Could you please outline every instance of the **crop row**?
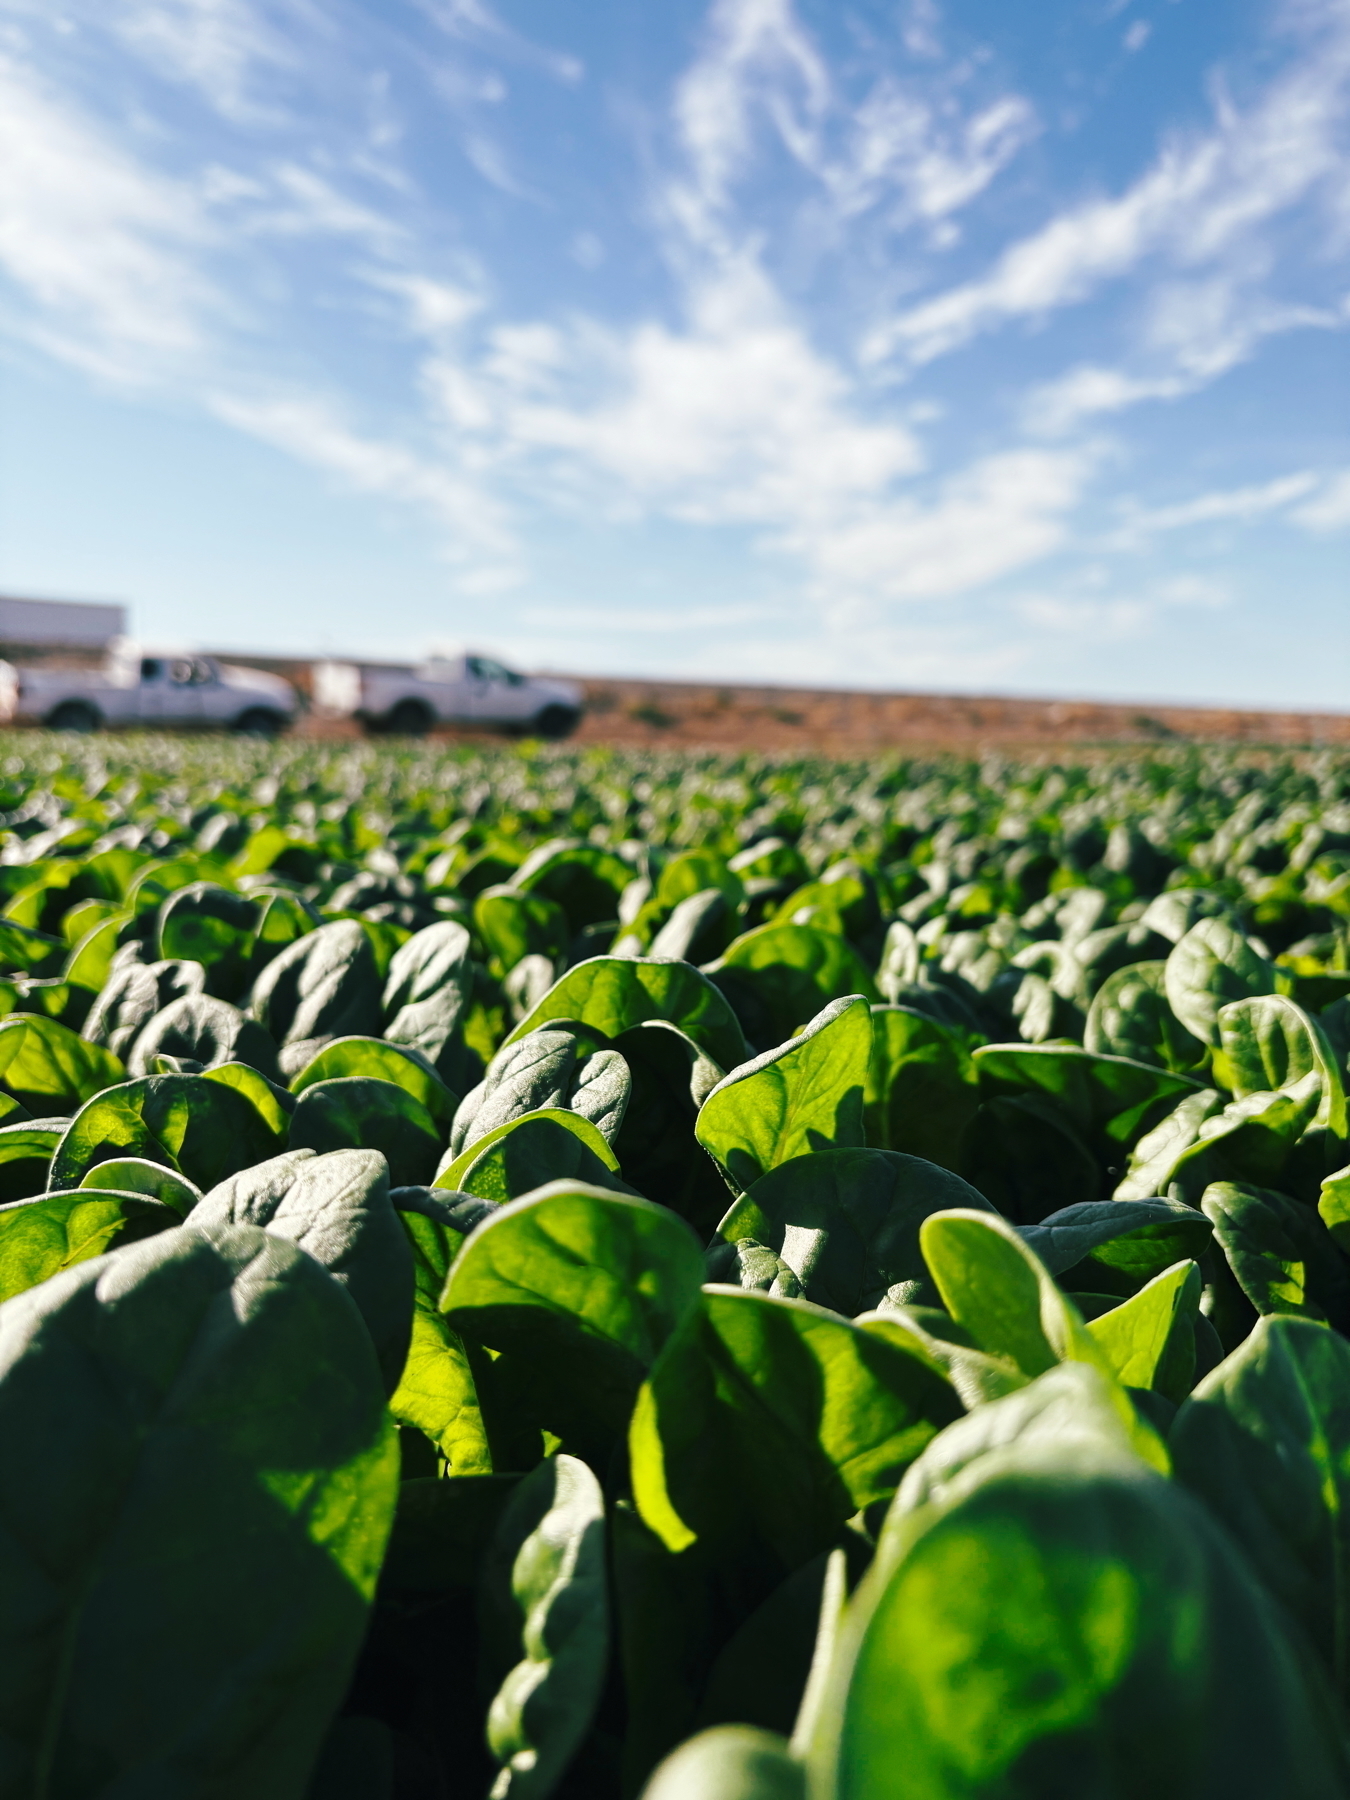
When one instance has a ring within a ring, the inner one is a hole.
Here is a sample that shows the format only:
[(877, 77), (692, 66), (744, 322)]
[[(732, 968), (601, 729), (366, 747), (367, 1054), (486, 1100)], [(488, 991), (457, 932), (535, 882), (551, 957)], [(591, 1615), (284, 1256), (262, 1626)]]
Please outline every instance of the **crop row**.
[(1083, 761), (827, 763), (777, 759), (92, 740), (69, 751), (14, 734), (0, 790), (0, 1799), (423, 1800), (966, 1800), (1350, 1796), (1350, 1130), (1350, 761), (1187, 752)]

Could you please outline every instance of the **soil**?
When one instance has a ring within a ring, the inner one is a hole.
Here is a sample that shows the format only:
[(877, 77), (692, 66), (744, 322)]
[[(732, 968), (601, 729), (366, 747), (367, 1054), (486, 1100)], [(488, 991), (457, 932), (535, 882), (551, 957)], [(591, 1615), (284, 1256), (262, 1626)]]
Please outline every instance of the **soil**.
[[(989, 748), (1050, 750), (1092, 745), (1174, 745), (1202, 743), (1284, 747), (1350, 746), (1350, 713), (1322, 713), (988, 696), (873, 692), (575, 676), (586, 696), (586, 715), (571, 742), (641, 747), (873, 755), (893, 750), (974, 752)], [(309, 692), (311, 666), (308, 662), (232, 654), (226, 659), (276, 671)], [(300, 723), (302, 735), (349, 737), (359, 735), (355, 724), (324, 721), (312, 715)], [(497, 743), (496, 737), (446, 731), (436, 736)]]

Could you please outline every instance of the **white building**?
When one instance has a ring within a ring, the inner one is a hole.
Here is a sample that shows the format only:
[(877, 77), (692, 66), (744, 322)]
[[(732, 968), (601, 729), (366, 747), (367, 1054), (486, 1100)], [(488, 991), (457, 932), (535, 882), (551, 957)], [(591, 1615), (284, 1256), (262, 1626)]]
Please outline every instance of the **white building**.
[(0, 596), (0, 644), (61, 648), (102, 649), (113, 639), (126, 634), (128, 610), (121, 605), (43, 601)]

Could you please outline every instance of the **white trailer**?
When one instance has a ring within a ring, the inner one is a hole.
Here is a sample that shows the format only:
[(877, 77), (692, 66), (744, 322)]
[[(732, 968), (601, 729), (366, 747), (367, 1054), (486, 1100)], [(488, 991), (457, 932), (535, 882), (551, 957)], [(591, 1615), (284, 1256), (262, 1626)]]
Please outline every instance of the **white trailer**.
[(314, 665), (313, 698), (318, 713), (358, 719), (369, 731), (421, 737), (438, 724), (487, 729), (552, 738), (566, 737), (578, 724), (584, 705), (582, 690), (573, 682), (524, 676), (478, 651), (434, 656), (419, 666), (397, 666), (328, 661)]
[(127, 631), (126, 608), (112, 604), (41, 601), (0, 595), (0, 645), (40, 648), (106, 649)]

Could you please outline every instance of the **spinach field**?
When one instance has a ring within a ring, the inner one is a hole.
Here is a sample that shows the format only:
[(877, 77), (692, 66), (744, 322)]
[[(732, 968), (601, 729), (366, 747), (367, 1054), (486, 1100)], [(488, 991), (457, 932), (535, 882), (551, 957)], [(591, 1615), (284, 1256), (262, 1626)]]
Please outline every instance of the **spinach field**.
[(1329, 1800), (1350, 1794), (1350, 757), (1185, 751), (1042, 761), (839, 763), (573, 751), (7, 737), (0, 766), (0, 1798), (26, 1800), (1068, 1800)]

